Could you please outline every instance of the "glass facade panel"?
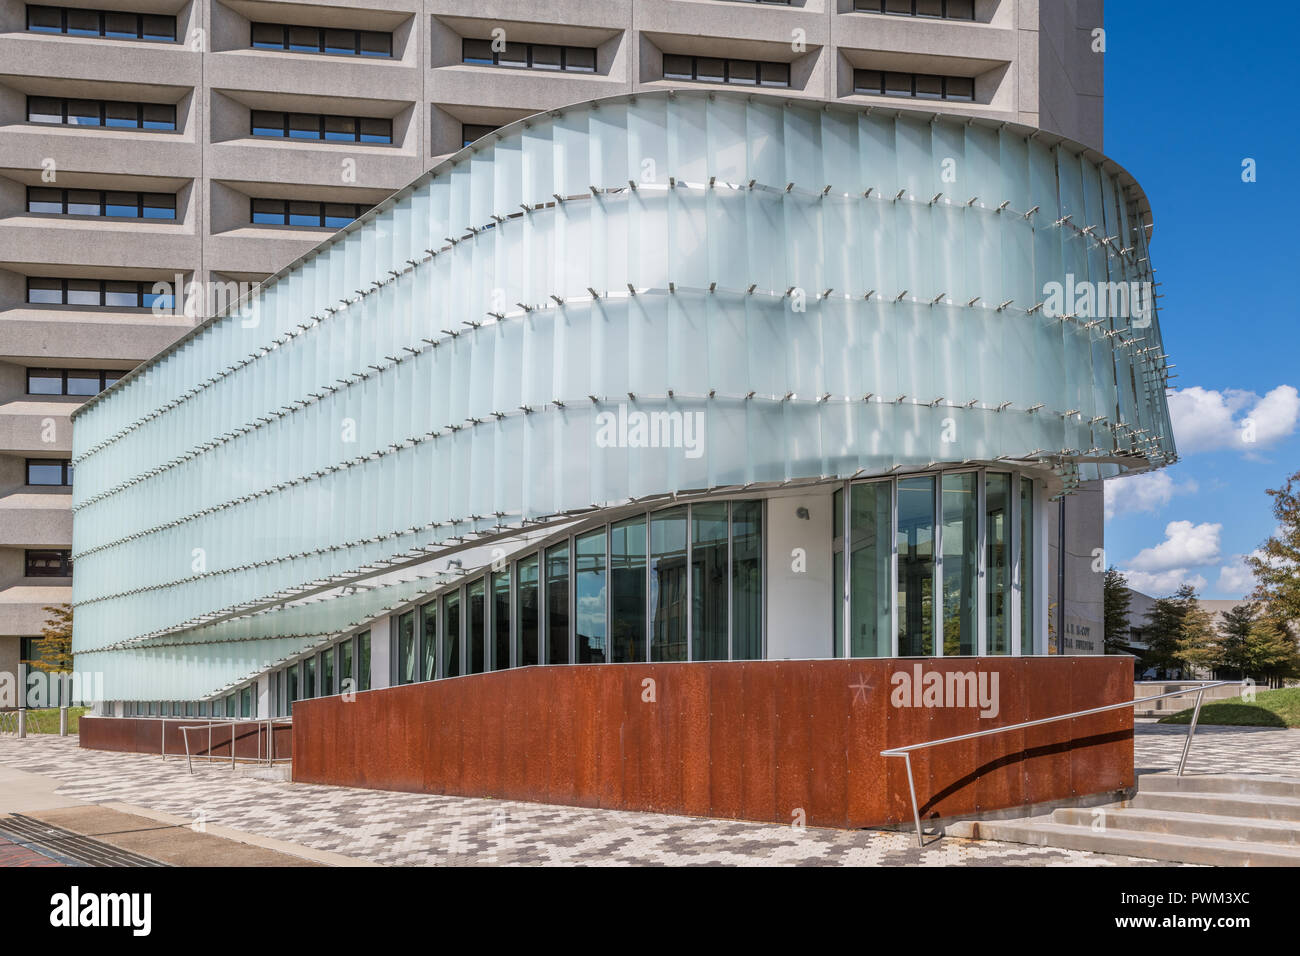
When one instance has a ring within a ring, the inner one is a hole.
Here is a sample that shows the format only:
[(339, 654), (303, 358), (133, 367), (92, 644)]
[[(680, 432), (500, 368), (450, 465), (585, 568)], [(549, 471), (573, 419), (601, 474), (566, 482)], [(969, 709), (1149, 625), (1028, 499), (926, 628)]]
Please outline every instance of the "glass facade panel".
[(508, 570), (493, 574), (492, 579), (492, 629), (493, 637), (492, 641), (490, 669), (498, 670), (510, 667), (511, 627), (511, 603), (510, 574)]
[(728, 506), (726, 502), (696, 504), (691, 507), (692, 533), (691, 569), (692, 605), (692, 660), (728, 660)]
[(1035, 629), (1035, 591), (1034, 490), (1032, 481), (1022, 477), (1020, 484), (1020, 582), (1021, 589), (1020, 626), (1021, 653), (1028, 655), (1036, 652)]
[(357, 676), (357, 691), (368, 691), (371, 686), (371, 635), (368, 630), (358, 635), (357, 640), (356, 660)]
[(612, 525), (610, 533), (610, 592), (611, 660), (615, 662), (647, 661), (646, 616), (647, 523), (643, 516)]
[(420, 680), (433, 680), (437, 675), (437, 601), (431, 601), (420, 608)]
[(890, 481), (852, 485), (850, 497), (850, 657), (886, 657), (892, 655), (892, 618), (891, 601), (892, 579), (892, 489)]
[(353, 639), (346, 639), (338, 645), (338, 670), (340, 693), (352, 693), (357, 689), (353, 668)]
[(680, 507), (652, 514), (650, 520), (650, 549), (649, 602), (651, 618), (651, 661), (685, 661), (687, 656), (687, 507)]
[(934, 511), (935, 479), (931, 477), (916, 477), (899, 480), (897, 484), (898, 505), (896, 546), (898, 567), (897, 600), (899, 656), (930, 656), (934, 654)]
[(321, 653), (319, 664), (320, 696), (331, 696), (335, 693), (334, 676), (334, 649), (331, 648)]
[(516, 566), (517, 582), (518, 643), (516, 651), (516, 666), (531, 666), (539, 663), (539, 597), (539, 556), (534, 554), (518, 562)]
[(737, 501), (732, 504), (732, 655), (732, 659), (739, 660), (761, 659), (763, 655), (762, 528), (762, 501)]
[(985, 504), (986, 644), (986, 653), (993, 655), (1011, 654), (1010, 627), (1011, 574), (1011, 476), (1007, 474), (988, 473), (985, 482)]
[(467, 601), (468, 607), (467, 628), (466, 673), (472, 674), (483, 673), (486, 669), (486, 621), (487, 613), (485, 581), (481, 578), (467, 585)]
[(942, 531), (943, 637), (945, 655), (974, 656), (978, 651), (978, 529), (977, 472), (943, 475), (942, 480)]
[(394, 669), (395, 682), (399, 685), (414, 683), (418, 679), (417, 672), (416, 613), (412, 610), (400, 615), (396, 623)]
[(569, 663), (569, 551), (567, 543), (548, 549), (545, 556), (546, 566), (546, 595), (545, 664), (564, 664)]
[(456, 677), (461, 675), (460, 636), (460, 596), (458, 591), (443, 598), (443, 650), (441, 670), (441, 677)]
[(606, 617), (606, 536), (603, 530), (575, 538), (575, 606), (577, 663), (603, 663), (608, 661)]
[(845, 531), (850, 525), (844, 511), (844, 491), (838, 488), (833, 494), (832, 513), (833, 531), (832, 550), (832, 637), (833, 657), (839, 658), (844, 656), (844, 625), (847, 614), (847, 605), (844, 576), (845, 568)]

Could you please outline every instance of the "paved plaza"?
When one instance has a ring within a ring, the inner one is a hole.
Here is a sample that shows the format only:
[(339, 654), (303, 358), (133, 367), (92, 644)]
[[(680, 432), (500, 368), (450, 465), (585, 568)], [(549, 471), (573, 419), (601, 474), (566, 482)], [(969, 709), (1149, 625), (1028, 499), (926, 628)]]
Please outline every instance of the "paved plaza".
[[(22, 740), (0, 736), (0, 771), (42, 784), (48, 805), (107, 804), (197, 821), (221, 831), (275, 843), (283, 851), (317, 852), (318, 859), (387, 865), (748, 865), (1099, 866), (1164, 865), (1123, 857), (1024, 845), (943, 838), (920, 850), (911, 832), (844, 831), (445, 796), (383, 792), (290, 783), (231, 771), (227, 765), (198, 765), (190, 777), (182, 760), (78, 749), (76, 737), (43, 736)], [(1199, 729), (1187, 771), (1300, 775), (1300, 731), (1203, 727)], [(1134, 734), (1137, 769), (1160, 772), (1176, 765), (1186, 728), (1143, 723)], [(0, 772), (0, 813), (24, 809), (4, 804), (4, 781)]]

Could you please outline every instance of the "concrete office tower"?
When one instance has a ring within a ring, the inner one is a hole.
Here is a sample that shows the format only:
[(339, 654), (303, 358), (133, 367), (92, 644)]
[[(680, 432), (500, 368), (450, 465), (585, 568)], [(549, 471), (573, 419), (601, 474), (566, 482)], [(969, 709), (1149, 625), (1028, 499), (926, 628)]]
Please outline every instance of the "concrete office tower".
[[(70, 410), (258, 282), (470, 140), (534, 112), (637, 90), (752, 86), (785, 95), (891, 108), (930, 100), (943, 113), (979, 115), (1051, 130), (1098, 149), (1102, 146), (1102, 62), (1093, 32), (1102, 26), (1101, 0), (797, 0), (757, 3), (740, 0), (514, 0), (387, 0), (293, 4), (244, 0), (141, 0), (66, 8), (0, 1), (0, 485), (0, 672), (16, 671), (22, 639), (39, 635), (46, 605), (70, 600)], [(1100, 508), (1070, 503), (1070, 554), (1088, 555), (1101, 542)], [(1067, 592), (1080, 610), (1100, 602), (1100, 580), (1077, 574), (1078, 560), (1067, 566)]]

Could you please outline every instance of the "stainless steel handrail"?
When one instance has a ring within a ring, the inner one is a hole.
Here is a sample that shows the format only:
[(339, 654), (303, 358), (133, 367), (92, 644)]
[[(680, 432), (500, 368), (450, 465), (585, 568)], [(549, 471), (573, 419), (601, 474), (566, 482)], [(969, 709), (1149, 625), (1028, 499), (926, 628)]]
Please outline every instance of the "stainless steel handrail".
[[(1192, 690), (1190, 684), (1186, 689), (1045, 718), (975, 732), (881, 751), (883, 757), (900, 756), (904, 758), (919, 845), (923, 848), (925, 844), (910, 761), (910, 752), (928, 748), (1094, 714), (1131, 707), (1141, 703), (1189, 694)], [(1196, 686), (1196, 702), (1177, 771), (1178, 776), (1182, 776), (1199, 716), (1204, 691), (1214, 687), (1242, 683), (1238, 681), (1220, 681)]]
[[(232, 731), (230, 743), (231, 753), (230, 761), (232, 770), (236, 763), (234, 728), (236, 724), (255, 724), (257, 729), (257, 755), (254, 761), (259, 765), (264, 762), (271, 767), (277, 762), (286, 762), (292, 758), (275, 758), (274, 753), (274, 724), (292, 724), (292, 717), (274, 717), (269, 718), (212, 718), (201, 724), (178, 727), (184, 740), (189, 774), (193, 775), (192, 761), (194, 754), (190, 751), (188, 735), (189, 730), (207, 730), (209, 735), (207, 753), (200, 756), (210, 762), (215, 759), (212, 753), (212, 727), (221, 724), (230, 724)], [(267, 756), (262, 758), (262, 730), (265, 726), (267, 734)]]

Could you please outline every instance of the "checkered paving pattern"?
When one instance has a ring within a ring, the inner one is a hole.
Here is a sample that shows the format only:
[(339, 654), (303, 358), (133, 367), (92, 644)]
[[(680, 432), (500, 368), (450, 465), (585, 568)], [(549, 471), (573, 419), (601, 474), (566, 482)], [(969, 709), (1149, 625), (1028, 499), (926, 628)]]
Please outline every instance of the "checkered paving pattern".
[[(63, 795), (93, 803), (120, 801), (247, 832), (390, 865), (752, 865), (1094, 866), (1163, 865), (1124, 857), (1017, 844), (941, 839), (920, 850), (910, 832), (844, 831), (422, 794), (404, 794), (271, 781), (232, 772), (227, 765), (198, 765), (192, 777), (179, 759), (79, 750), (75, 737), (5, 738), (0, 738), (0, 764), (55, 778)], [(1278, 773), (1280, 767), (1300, 768), (1300, 732), (1206, 728), (1198, 730), (1189, 771)], [(1176, 765), (1185, 729), (1143, 724), (1135, 734), (1136, 766), (1161, 771)]]

